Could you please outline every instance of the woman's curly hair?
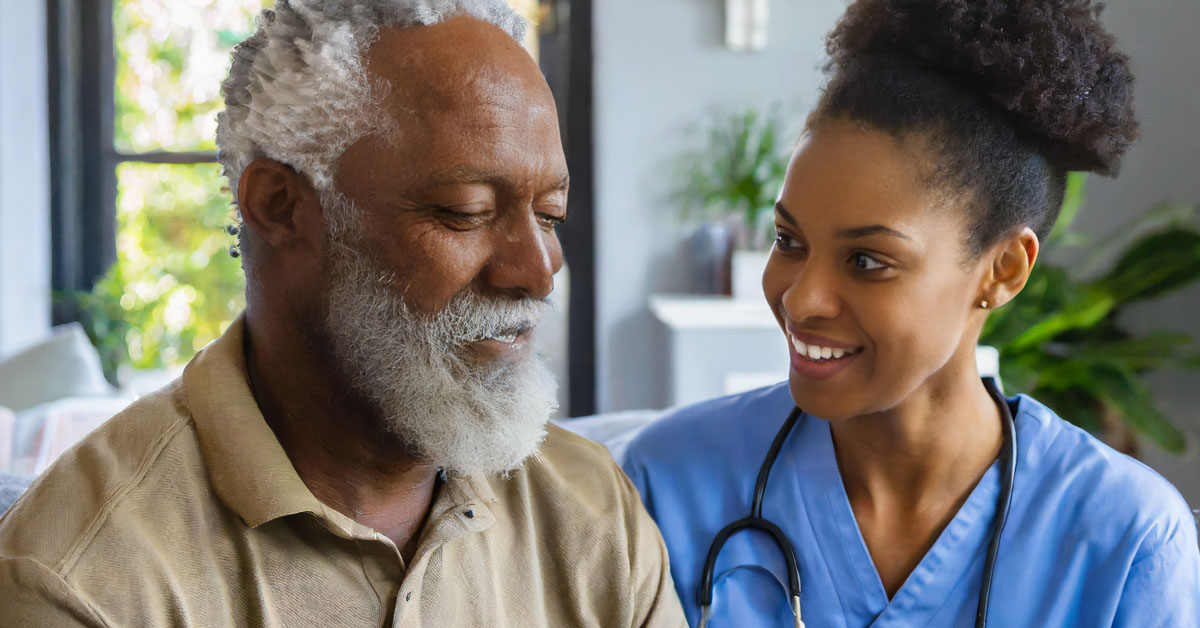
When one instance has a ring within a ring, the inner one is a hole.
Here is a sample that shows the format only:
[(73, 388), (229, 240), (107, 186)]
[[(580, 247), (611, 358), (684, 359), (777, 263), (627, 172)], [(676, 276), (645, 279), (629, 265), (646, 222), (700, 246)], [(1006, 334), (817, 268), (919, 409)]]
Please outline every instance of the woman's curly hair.
[(924, 134), (942, 157), (932, 170), (938, 180), (972, 192), (977, 218), (972, 228), (971, 247), (974, 253), (1016, 227), (1028, 225), (1044, 237), (1054, 224), (1067, 171), (1084, 170), (1112, 176), (1118, 171), (1120, 159), (1139, 132), (1133, 111), (1133, 78), (1127, 58), (1097, 19), (1103, 6), (1090, 0), (858, 0), (849, 7), (827, 39), (831, 77), (813, 120), (843, 116), (897, 135)]

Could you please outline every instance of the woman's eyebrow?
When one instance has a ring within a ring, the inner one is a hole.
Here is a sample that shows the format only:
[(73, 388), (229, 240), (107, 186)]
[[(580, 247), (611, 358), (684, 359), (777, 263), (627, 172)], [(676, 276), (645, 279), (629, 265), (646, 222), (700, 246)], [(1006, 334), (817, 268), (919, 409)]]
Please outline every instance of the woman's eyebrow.
[(886, 235), (912, 241), (912, 238), (901, 232), (883, 225), (876, 224), (867, 226), (844, 229), (837, 232), (838, 237), (844, 239), (853, 239), (865, 237), (873, 235)]
[[(837, 232), (837, 236), (842, 239), (855, 239), (875, 235), (886, 235), (912, 241), (911, 237), (899, 231), (883, 225), (878, 224), (866, 226), (844, 229)], [(775, 207), (776, 212), (786, 221), (794, 226), (798, 227), (796, 220), (781, 202), (776, 202)]]
[(775, 210), (790, 224), (798, 228), (795, 218), (790, 213), (784, 206), (781, 201), (777, 201), (775, 205)]

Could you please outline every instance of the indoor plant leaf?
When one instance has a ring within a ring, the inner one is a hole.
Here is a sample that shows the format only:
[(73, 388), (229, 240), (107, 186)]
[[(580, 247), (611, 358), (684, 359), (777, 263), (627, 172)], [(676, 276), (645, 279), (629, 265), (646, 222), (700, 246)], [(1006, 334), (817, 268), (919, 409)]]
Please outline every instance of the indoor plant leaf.
[(1117, 304), (1117, 300), (1106, 290), (1101, 287), (1093, 287), (1083, 291), (1081, 298), (1069, 304), (1061, 311), (1052, 313), (1033, 324), (1011, 343), (1011, 350), (1020, 350), (1047, 342), (1060, 334), (1070, 330), (1092, 327), (1106, 318)]
[[(1166, 368), (1200, 369), (1200, 356), (1195, 354), (1195, 344), (1187, 334), (1169, 332), (1133, 333), (1121, 325), (1119, 314), (1129, 303), (1155, 298), (1200, 280), (1200, 234), (1187, 223), (1197, 215), (1192, 208), (1163, 204), (1134, 218), (1116, 233), (1101, 240), (1096, 259), (1111, 258), (1113, 249), (1121, 246), (1115, 263), (1093, 280), (1080, 280), (1062, 267), (1045, 260), (1036, 266), (1023, 291), (1004, 307), (991, 313), (983, 328), (980, 341), (997, 347), (1001, 353), (1001, 374), (1008, 390), (1029, 392), (1072, 422), (1112, 439), (1115, 445), (1130, 450), (1137, 446), (1130, 434), (1142, 435), (1169, 452), (1181, 453), (1187, 444), (1184, 432), (1156, 406), (1155, 399), (1142, 379), (1143, 374)], [(1047, 248), (1068, 246), (1076, 234), (1069, 229), (1082, 204), (1082, 178), (1072, 174), (1058, 225), (1047, 242)]]
[(1125, 423), (1136, 432), (1146, 436), (1164, 450), (1172, 453), (1181, 454), (1186, 450), (1186, 438), (1183, 432), (1164, 414), (1156, 406), (1155, 399), (1149, 390), (1134, 374), (1122, 369), (1105, 368), (1096, 370), (1088, 389), (1099, 399), (1120, 414)]
[(1087, 174), (1083, 172), (1070, 172), (1067, 176), (1064, 198), (1057, 220), (1047, 239), (1047, 245), (1071, 245), (1075, 243), (1069, 241), (1071, 234), (1070, 229), (1073, 225), (1078, 212), (1082, 207), (1085, 200), (1085, 189)]
[(1125, 251), (1114, 265), (1111, 271), (1097, 282), (1118, 301), (1125, 302), (1154, 298), (1200, 279), (1200, 233), (1181, 227), (1173, 227), (1162, 231), (1151, 233), (1140, 238)]

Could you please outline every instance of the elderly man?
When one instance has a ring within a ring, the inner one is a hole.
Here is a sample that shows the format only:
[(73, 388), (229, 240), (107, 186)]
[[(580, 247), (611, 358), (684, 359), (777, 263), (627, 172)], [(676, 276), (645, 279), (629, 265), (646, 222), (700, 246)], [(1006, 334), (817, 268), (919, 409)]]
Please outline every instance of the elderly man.
[(554, 382), (529, 345), (562, 258), (554, 227), (564, 218), (568, 180), (552, 98), (535, 64), (518, 44), (524, 25), (501, 0), (282, 0), (235, 53), (218, 134), (222, 162), (238, 201), (248, 304), (245, 314), (188, 365), (181, 379), (112, 419), (47, 471), (0, 522), (0, 611), (5, 626), (672, 626), (684, 625), (660, 537), (630, 484), (600, 447), (545, 424), (554, 404)]

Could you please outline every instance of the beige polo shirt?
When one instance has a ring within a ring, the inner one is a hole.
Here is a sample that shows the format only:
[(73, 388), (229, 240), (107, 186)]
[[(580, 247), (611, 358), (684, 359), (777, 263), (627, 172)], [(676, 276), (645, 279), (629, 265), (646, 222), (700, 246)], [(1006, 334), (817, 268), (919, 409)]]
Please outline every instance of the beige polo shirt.
[(668, 571), (665, 545), (629, 481), (601, 447), (553, 426), (538, 455), (507, 478), (448, 479), (433, 506), (411, 566), (404, 564), (394, 543), (319, 502), (303, 484), (261, 413), (250, 390), (243, 357), (244, 326), (240, 320), (190, 363), (179, 381), (131, 405), (61, 457), (0, 520), (0, 624), (6, 627), (93, 626), (301, 627), (414, 626), (561, 627), (686, 626)]

